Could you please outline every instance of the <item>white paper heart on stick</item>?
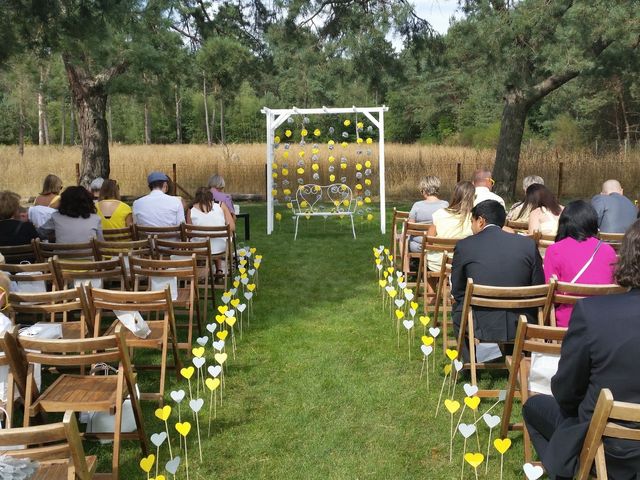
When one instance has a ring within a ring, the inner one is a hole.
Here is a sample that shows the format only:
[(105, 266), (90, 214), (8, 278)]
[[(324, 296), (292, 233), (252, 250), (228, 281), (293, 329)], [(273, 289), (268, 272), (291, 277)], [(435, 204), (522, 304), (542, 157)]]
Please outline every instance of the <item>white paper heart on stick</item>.
[(414, 327), (414, 321), (412, 320), (403, 320), (403, 324), (406, 329), (409, 330)]
[(244, 292), (244, 295), (247, 300), (250, 300), (253, 296), (253, 292)]
[(242, 313), (246, 308), (246, 304), (239, 304), (236, 308), (238, 311)]
[(250, 276), (253, 276), (255, 274), (256, 270), (254, 269), (250, 269), (247, 271)]
[(463, 367), (463, 362), (460, 361), (456, 359), (453, 363), (455, 369), (458, 373)]
[(402, 277), (403, 273), (402, 271), (396, 271), (396, 275), (398, 278)]
[(224, 304), (228, 304), (230, 302), (231, 298), (231, 296), (227, 296), (223, 295), (221, 298), (221, 299)]
[(167, 433), (163, 431), (159, 433), (155, 433), (151, 435), (151, 441), (153, 445), (159, 448), (164, 442), (165, 441), (167, 437)]
[(207, 336), (203, 336), (205, 337), (200, 337), (196, 338), (196, 343), (200, 345), (201, 346), (206, 346), (206, 345), (208, 342), (209, 337)]
[(483, 419), (487, 425), (490, 429), (494, 428), (499, 424), (501, 420), (499, 416), (495, 415), (492, 415), (488, 413), (484, 413), (486, 414), (483, 414)]
[(414, 296), (413, 292), (408, 291), (410, 292), (405, 292), (405, 298), (408, 302), (409, 301), (413, 300)]
[(478, 387), (467, 383), (463, 385), (463, 389), (466, 395), (466, 396), (471, 397), (475, 395), (479, 391)]
[(170, 396), (173, 401), (177, 403), (181, 403), (181, 402), (185, 397), (185, 391), (181, 389), (179, 390), (170, 392)]
[(235, 315), (235, 310), (234, 309), (230, 309), (225, 312), (225, 316), (229, 318)]
[(204, 357), (194, 357), (192, 360), (193, 365), (197, 368), (199, 369), (205, 364), (206, 360)]
[(215, 350), (220, 351), (224, 348), (225, 344), (224, 340), (218, 340), (220, 341), (213, 342), (212, 345)]
[(433, 352), (433, 348), (432, 346), (422, 345), (421, 348), (422, 353), (427, 357)]
[(197, 398), (199, 399), (193, 399), (189, 401), (189, 405), (192, 411), (193, 411), (197, 414), (201, 409), (204, 404), (204, 400), (201, 398)]
[(398, 281), (398, 287), (403, 290), (406, 288), (407, 284), (406, 282), (402, 282)]
[(230, 292), (232, 296), (236, 296), (235, 295), (237, 292), (237, 288), (233, 288), (228, 291)]
[(430, 335), (435, 338), (440, 334), (440, 328), (436, 327), (430, 327), (429, 330)]
[(242, 277), (241, 282), (243, 285), (247, 285), (249, 282), (249, 278), (247, 277), (248, 278), (243, 278)]
[(544, 472), (543, 468), (540, 466), (535, 466), (529, 463), (526, 463), (523, 467), (524, 472), (525, 474), (529, 480), (536, 480), (542, 476)]
[(173, 475), (175, 475), (179, 467), (181, 459), (180, 456), (176, 456), (165, 464), (165, 468), (167, 472)]
[(397, 307), (400, 308), (404, 305), (405, 301), (404, 299), (396, 299), (394, 302)]
[(468, 424), (460, 423), (458, 429), (464, 438), (466, 439), (468, 438), (476, 432), (476, 426), (472, 424)]
[(382, 266), (381, 264), (377, 264), (376, 267), (378, 270), (382, 270)]
[(410, 307), (409, 312), (412, 317), (415, 317), (416, 311), (415, 309), (411, 308)]
[(208, 372), (212, 377), (217, 378), (220, 374), (222, 370), (222, 368), (220, 365), (217, 365), (213, 366), (209, 366), (208, 368)]
[(211, 332), (209, 333), (214, 333), (217, 328), (217, 324), (215, 323), (209, 323), (211, 324), (207, 324), (206, 327), (207, 331)]

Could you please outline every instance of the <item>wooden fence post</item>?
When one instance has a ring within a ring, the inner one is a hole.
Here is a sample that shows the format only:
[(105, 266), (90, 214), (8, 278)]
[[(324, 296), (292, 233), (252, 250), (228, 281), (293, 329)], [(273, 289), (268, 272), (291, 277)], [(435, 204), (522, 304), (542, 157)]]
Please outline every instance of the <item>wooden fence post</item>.
[(559, 162), (558, 167), (559, 165), (558, 172), (558, 179), (557, 196), (559, 202), (561, 197), (562, 191), (564, 163), (563, 162)]
[(456, 183), (458, 183), (461, 181), (462, 173), (462, 164), (459, 162), (458, 161), (456, 168)]
[(173, 186), (174, 191), (173, 194), (174, 196), (177, 192), (178, 187), (177, 180), (177, 167), (175, 163), (173, 163), (172, 166), (172, 173)]
[(81, 184), (80, 183), (80, 167), (79, 163), (76, 163), (75, 166), (76, 184), (77, 185)]

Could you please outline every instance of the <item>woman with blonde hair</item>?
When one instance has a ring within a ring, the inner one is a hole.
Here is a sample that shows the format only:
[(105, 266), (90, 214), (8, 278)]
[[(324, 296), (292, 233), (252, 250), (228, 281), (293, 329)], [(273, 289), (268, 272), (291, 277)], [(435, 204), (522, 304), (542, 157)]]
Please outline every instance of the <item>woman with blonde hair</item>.
[(58, 208), (60, 200), (60, 192), (62, 191), (63, 185), (62, 180), (56, 175), (50, 174), (45, 177), (42, 190), (36, 198), (34, 202), (34, 206), (42, 206), (54, 208)]
[(120, 200), (120, 195), (118, 183), (114, 180), (110, 179), (106, 179), (102, 184), (99, 195), (99, 200), (96, 204), (97, 214), (100, 216), (103, 230), (124, 228), (132, 224), (132, 210), (130, 206)]
[[(438, 197), (441, 181), (437, 176), (430, 175), (422, 178), (419, 184), (419, 190), (424, 199), (414, 203), (408, 217), (409, 222), (422, 223), (432, 223), (433, 219), (432, 217), (434, 212), (441, 209), (449, 206), (448, 202), (439, 198)], [(414, 236), (410, 238), (409, 249), (412, 252), (417, 252), (421, 250), (422, 236)]]

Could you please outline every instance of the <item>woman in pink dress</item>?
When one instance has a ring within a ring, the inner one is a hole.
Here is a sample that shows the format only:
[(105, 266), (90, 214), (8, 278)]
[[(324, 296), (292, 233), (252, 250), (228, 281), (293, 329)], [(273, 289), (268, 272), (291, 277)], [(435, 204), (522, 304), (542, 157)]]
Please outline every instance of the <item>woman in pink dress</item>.
[[(597, 237), (598, 231), (598, 218), (595, 209), (588, 203), (582, 200), (578, 200), (568, 204), (560, 215), (556, 242), (548, 247), (544, 259), (544, 272), (546, 282), (554, 275), (559, 281), (582, 284), (614, 284), (613, 273), (617, 257), (615, 251), (609, 244), (601, 242)], [(558, 327), (568, 327), (573, 305), (557, 305), (555, 309), (556, 322)]]

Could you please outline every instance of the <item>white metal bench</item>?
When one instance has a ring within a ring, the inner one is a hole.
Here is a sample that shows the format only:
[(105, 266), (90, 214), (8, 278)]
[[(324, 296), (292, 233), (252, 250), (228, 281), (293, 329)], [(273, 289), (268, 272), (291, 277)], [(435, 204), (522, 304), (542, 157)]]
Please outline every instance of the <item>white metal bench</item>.
[(358, 203), (354, 200), (351, 188), (344, 184), (316, 185), (318, 184), (306, 184), (299, 186), (296, 192), (295, 200), (292, 201), (293, 213), (295, 221), (295, 229), (294, 240), (297, 239), (298, 227), (300, 217), (309, 217), (313, 216), (322, 217), (326, 219), (331, 216), (339, 216), (337, 217), (349, 216), (351, 223), (353, 238), (356, 238), (353, 216)]

